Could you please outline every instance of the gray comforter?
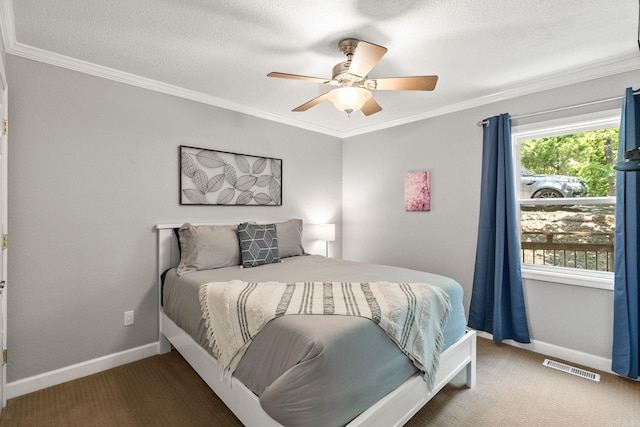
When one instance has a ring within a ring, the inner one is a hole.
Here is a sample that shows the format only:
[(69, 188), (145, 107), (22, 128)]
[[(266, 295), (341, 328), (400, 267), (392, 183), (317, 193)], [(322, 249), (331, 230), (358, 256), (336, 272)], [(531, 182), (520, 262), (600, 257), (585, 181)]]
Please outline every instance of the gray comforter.
[[(271, 320), (255, 338), (235, 371), (234, 375), (259, 397), (261, 405), (270, 416), (285, 426), (339, 426), (345, 424), (412, 376), (417, 371), (412, 363), (380, 328), (368, 319), (342, 316), (290, 315)], [(206, 330), (200, 308), (198, 291), (201, 284), (214, 281), (242, 280), (247, 281), (362, 281), (423, 282), (440, 287), (448, 293), (453, 308), (444, 332), (445, 348), (464, 335), (466, 322), (462, 305), (462, 289), (458, 283), (445, 277), (401, 268), (357, 263), (315, 256), (284, 258), (284, 262), (246, 269), (234, 266), (215, 270), (201, 271), (179, 276), (172, 270), (166, 276), (163, 291), (163, 310), (174, 322), (207, 349)]]

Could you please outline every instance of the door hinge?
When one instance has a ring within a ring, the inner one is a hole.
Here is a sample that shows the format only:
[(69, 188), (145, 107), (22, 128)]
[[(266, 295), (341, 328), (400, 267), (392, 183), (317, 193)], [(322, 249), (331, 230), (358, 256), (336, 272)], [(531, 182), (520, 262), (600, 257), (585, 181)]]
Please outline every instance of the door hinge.
[(3, 120), (3, 134), (8, 136), (9, 130), (8, 120), (4, 119), (6, 120)]
[(5, 250), (8, 248), (8, 234), (3, 234), (2, 239), (2, 249)]
[(2, 365), (6, 365), (8, 361), (8, 358), (7, 349), (4, 349), (2, 353)]

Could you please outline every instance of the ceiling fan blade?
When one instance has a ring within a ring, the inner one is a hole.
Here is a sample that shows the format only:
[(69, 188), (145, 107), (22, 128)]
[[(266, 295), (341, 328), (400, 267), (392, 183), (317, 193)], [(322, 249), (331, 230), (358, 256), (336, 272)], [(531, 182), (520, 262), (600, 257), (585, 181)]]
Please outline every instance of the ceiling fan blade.
[(323, 101), (327, 99), (328, 94), (326, 93), (325, 93), (299, 106), (292, 110), (294, 112), (301, 112), (306, 111), (311, 108)]
[(378, 112), (382, 110), (382, 107), (375, 101), (373, 97), (366, 102), (365, 103), (361, 109), (361, 110), (365, 116), (369, 116), (370, 115)]
[(314, 77), (292, 74), (276, 72), (271, 72), (266, 76), (271, 77), (289, 79), (309, 81), (321, 83), (327, 83), (329, 79), (323, 78)]
[(414, 90), (429, 91), (434, 90), (439, 76), (433, 76), (425, 76), (403, 77), (387, 78), (375, 79), (376, 83), (376, 90)]
[(387, 51), (387, 48), (363, 41), (359, 41), (356, 48), (349, 67), (349, 73), (354, 74), (361, 77), (365, 77), (374, 67)]

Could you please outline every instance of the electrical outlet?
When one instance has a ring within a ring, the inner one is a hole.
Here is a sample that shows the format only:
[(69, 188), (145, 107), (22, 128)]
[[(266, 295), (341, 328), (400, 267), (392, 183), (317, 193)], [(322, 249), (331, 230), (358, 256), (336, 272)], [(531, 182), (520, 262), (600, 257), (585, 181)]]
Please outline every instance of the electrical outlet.
[(124, 326), (132, 325), (134, 322), (134, 311), (128, 311), (124, 312)]

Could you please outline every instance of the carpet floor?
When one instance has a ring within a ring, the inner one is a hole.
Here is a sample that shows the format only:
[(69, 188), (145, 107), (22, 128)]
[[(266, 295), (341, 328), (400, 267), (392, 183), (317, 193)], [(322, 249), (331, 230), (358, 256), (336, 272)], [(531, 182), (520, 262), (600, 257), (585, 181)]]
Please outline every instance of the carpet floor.
[[(407, 426), (551, 426), (640, 426), (640, 383), (601, 372), (601, 382), (596, 382), (542, 366), (545, 356), (478, 338), (477, 386), (471, 389), (466, 389), (464, 375), (459, 375), (408, 422)], [(239, 422), (176, 351), (167, 354), (156, 356), (9, 400), (0, 417), (0, 427), (25, 427), (190, 426), (241, 426)]]

